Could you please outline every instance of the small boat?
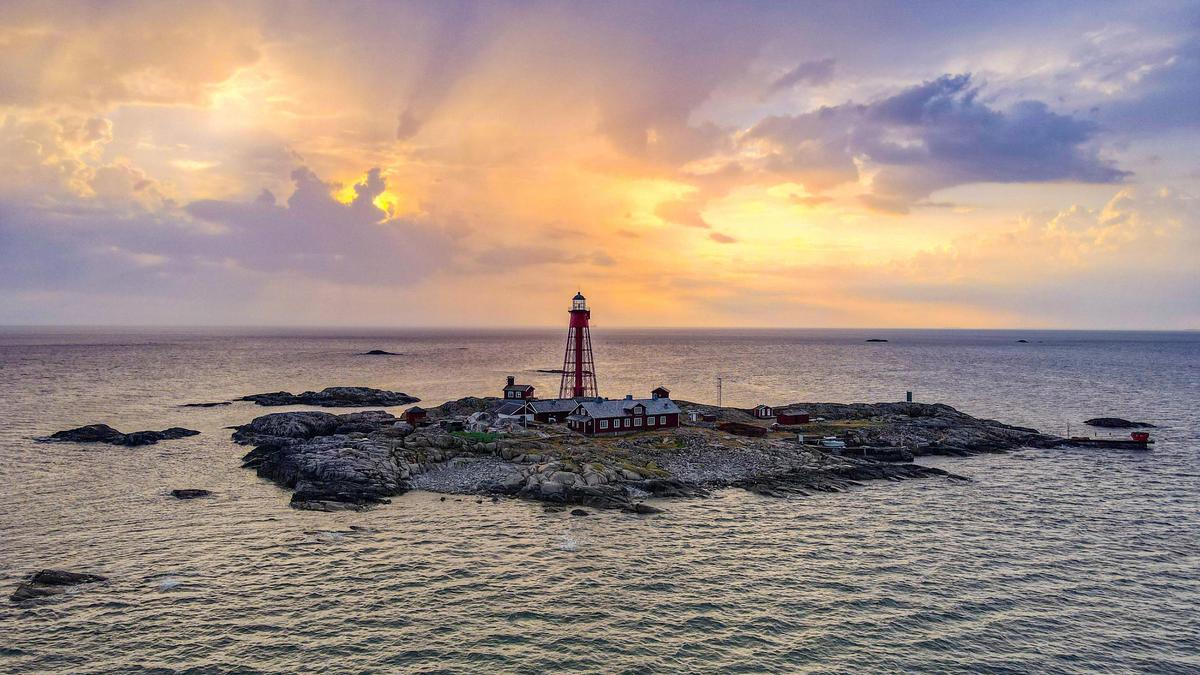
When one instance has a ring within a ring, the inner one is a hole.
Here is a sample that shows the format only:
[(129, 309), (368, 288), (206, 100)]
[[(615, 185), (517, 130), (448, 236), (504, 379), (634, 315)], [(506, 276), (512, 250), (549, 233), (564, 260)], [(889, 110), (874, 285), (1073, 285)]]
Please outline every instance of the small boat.
[(846, 448), (846, 443), (840, 440), (835, 436), (827, 436), (821, 439), (820, 444), (821, 447), (832, 448)]

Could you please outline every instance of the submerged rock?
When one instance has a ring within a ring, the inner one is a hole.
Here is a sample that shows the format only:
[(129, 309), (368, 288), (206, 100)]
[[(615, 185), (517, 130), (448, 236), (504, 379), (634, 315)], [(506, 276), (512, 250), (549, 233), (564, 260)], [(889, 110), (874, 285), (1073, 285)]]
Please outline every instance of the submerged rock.
[(175, 489), (171, 491), (171, 495), (176, 498), (183, 500), (199, 498), (210, 496), (212, 494), (209, 490), (203, 489)]
[(237, 400), (251, 401), (264, 406), (309, 405), (324, 407), (341, 407), (398, 406), (420, 401), (420, 399), (401, 392), (396, 392), (364, 387), (327, 387), (319, 392), (307, 391), (297, 395), (285, 391), (248, 395)]
[(207, 402), (195, 403), (181, 404), (180, 407), (190, 407), (205, 408), (223, 406), (232, 405), (232, 402), (228, 401), (220, 401), (218, 402)]
[(126, 434), (104, 424), (94, 424), (54, 433), (46, 440), (56, 442), (98, 442), (126, 446), (138, 446), (154, 444), (162, 440), (172, 440), (197, 435), (201, 432), (179, 427), (174, 427), (160, 431), (139, 431)]
[(20, 584), (14, 593), (10, 596), (10, 600), (17, 602), (40, 598), (66, 592), (70, 587), (81, 584), (102, 582), (108, 579), (100, 575), (59, 570), (47, 569), (33, 574)]
[(1155, 425), (1149, 423), (1132, 421), (1113, 417), (1103, 417), (1099, 418), (1093, 418), (1085, 421), (1084, 424), (1097, 427), (1106, 428), (1117, 428), (1121, 429), (1130, 428), (1154, 428)]
[(396, 356), (403, 355), (400, 353), (396, 353), (380, 349), (372, 349), (359, 355), (374, 356), (384, 355), (391, 356)]

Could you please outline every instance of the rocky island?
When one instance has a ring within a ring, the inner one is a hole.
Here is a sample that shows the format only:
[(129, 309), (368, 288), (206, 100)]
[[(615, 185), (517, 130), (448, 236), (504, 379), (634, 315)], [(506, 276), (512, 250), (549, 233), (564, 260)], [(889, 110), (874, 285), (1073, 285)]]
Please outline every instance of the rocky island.
[(156, 444), (160, 441), (177, 439), (197, 435), (199, 431), (178, 427), (174, 427), (159, 431), (143, 431), (123, 433), (112, 427), (105, 424), (94, 424), (57, 432), (41, 440), (53, 442), (104, 443), (131, 447)]
[[(813, 422), (795, 428), (774, 426), (744, 410), (677, 401), (681, 410), (712, 422), (686, 422), (678, 428), (596, 437), (573, 433), (560, 423), (525, 427), (489, 413), (501, 399), (472, 397), (452, 401), (427, 411), (427, 421), (416, 427), (382, 410), (337, 415), (316, 410), (267, 414), (235, 429), (233, 440), (256, 447), (244, 456), (244, 466), (293, 491), (291, 503), (295, 508), (318, 510), (366, 509), (413, 488), (460, 494), (494, 495), (646, 513), (659, 510), (642, 502), (649, 497), (699, 497), (716, 488), (739, 487), (770, 496), (844, 490), (864, 480), (954, 476), (940, 469), (913, 464), (912, 458), (924, 455), (964, 455), (1006, 451), (1022, 447), (1053, 447), (1064, 439), (969, 415), (942, 404), (904, 403), (850, 404), (819, 403), (793, 404), (810, 412)], [(814, 439), (836, 435), (847, 447), (835, 449), (799, 443), (797, 429)], [(729, 429), (752, 429), (755, 433), (729, 433)]]
[(388, 391), (366, 387), (328, 387), (318, 392), (306, 391), (298, 395), (284, 391), (247, 395), (236, 400), (249, 401), (265, 406), (308, 405), (323, 407), (361, 407), (380, 406), (387, 407), (419, 402), (420, 399), (401, 392)]

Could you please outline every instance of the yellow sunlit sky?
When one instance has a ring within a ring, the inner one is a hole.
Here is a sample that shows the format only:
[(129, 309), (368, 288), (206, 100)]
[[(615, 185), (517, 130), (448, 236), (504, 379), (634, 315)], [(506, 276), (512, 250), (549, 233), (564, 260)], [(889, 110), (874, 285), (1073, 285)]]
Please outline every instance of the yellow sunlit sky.
[(1200, 10), (1195, 3), (582, 3), (515, 2), (259, 2), (6, 2), (0, 14), (0, 324), (407, 326), (558, 326), (576, 289), (588, 295), (598, 326), (1200, 328)]

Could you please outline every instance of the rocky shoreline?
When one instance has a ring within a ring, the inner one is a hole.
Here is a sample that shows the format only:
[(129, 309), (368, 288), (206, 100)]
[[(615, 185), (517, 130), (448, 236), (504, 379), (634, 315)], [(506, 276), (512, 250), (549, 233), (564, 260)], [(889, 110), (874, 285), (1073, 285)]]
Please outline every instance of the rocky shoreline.
[[(244, 456), (243, 466), (292, 491), (292, 507), (323, 511), (368, 509), (413, 488), (447, 493), (501, 496), (643, 513), (659, 510), (643, 502), (650, 497), (695, 497), (720, 488), (737, 487), (773, 497), (845, 490), (866, 481), (937, 477), (960, 478), (939, 469), (913, 464), (911, 458), (926, 455), (968, 455), (1030, 447), (1054, 447), (1064, 439), (964, 414), (947, 405), (912, 403), (845, 404), (823, 403), (793, 404), (810, 412), (815, 422), (803, 427), (811, 436), (836, 435), (849, 446), (842, 452), (798, 443), (794, 430), (772, 428), (743, 410), (677, 401), (682, 410), (716, 415), (717, 423), (687, 423), (678, 428), (597, 438), (571, 433), (562, 425), (538, 425), (527, 429), (508, 425), (502, 433), (450, 431), (463, 428), (480, 428), (497, 399), (471, 397), (448, 402), (429, 411), (430, 425), (415, 428), (384, 410), (337, 415), (316, 410), (267, 414), (233, 430), (234, 441), (256, 447)], [(763, 426), (762, 436), (732, 435), (715, 427), (723, 422)]]

